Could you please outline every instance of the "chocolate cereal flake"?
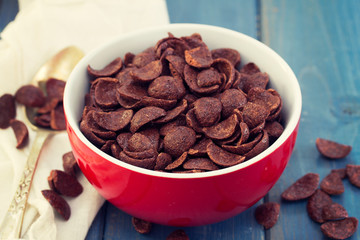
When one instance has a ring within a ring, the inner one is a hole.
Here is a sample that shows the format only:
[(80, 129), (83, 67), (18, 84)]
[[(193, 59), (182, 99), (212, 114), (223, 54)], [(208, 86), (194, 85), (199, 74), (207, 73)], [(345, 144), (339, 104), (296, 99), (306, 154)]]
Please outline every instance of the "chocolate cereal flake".
[(346, 168), (342, 168), (338, 169), (332, 169), (331, 172), (335, 172), (335, 173), (339, 174), (339, 175), (341, 179), (345, 179), (347, 176), (346, 172)]
[(222, 74), (223, 78), (223, 81), (220, 88), (221, 90), (225, 90), (231, 88), (235, 80), (235, 70), (232, 64), (227, 59), (223, 58), (219, 58), (214, 60), (211, 66), (213, 67)]
[(138, 101), (142, 100), (146, 95), (147, 97), (147, 89), (143, 86), (139, 84), (132, 82), (131, 83), (125, 84), (124, 84), (120, 87), (117, 89), (118, 97), (123, 100), (128, 101)]
[(204, 134), (209, 138), (217, 140), (222, 140), (231, 137), (234, 133), (238, 125), (238, 118), (236, 114), (232, 114), (231, 116), (219, 123), (210, 127), (204, 127), (203, 130)]
[(47, 99), (44, 106), (40, 108), (37, 109), (37, 113), (39, 114), (39, 118), (40, 117), (44, 114), (50, 113), (52, 110), (56, 108), (56, 107), (60, 102), (61, 101), (57, 98), (53, 98), (49, 99), (47, 97)]
[(80, 170), (76, 160), (74, 156), (72, 151), (66, 153), (62, 155), (63, 163), (63, 167), (65, 172), (74, 176), (76, 176), (76, 173)]
[(234, 109), (242, 109), (246, 103), (247, 99), (245, 95), (241, 90), (235, 89), (228, 89), (221, 93), (220, 95), (220, 99), (222, 106), (222, 114), (225, 118), (231, 115), (232, 114)]
[(254, 87), (249, 90), (248, 93), (247, 98), (248, 96), (248, 101), (259, 104), (263, 106), (267, 109), (268, 109), (270, 113), (272, 113), (276, 111), (280, 105), (280, 97), (270, 89), (267, 90), (259, 87)]
[(158, 149), (160, 144), (160, 133), (158, 129), (156, 128), (148, 128), (138, 132), (145, 136), (149, 139), (151, 143), (151, 147), (154, 149)]
[(130, 155), (127, 155), (125, 151), (121, 151), (118, 158), (124, 162), (132, 165), (147, 169), (153, 169), (156, 163), (156, 157), (154, 156), (147, 158), (141, 158), (141, 159), (129, 156)]
[(316, 190), (319, 184), (319, 174), (313, 173), (308, 173), (299, 179), (285, 190), (281, 195), (281, 196), (284, 200), (293, 201), (305, 199), (311, 196)]
[(332, 172), (326, 176), (321, 182), (320, 184), (320, 188), (325, 192), (331, 195), (338, 195), (343, 193), (345, 189), (340, 175), (336, 172)]
[(243, 155), (247, 153), (256, 146), (263, 136), (263, 135), (262, 131), (261, 133), (257, 134), (252, 140), (245, 143), (241, 142), (241, 137), (239, 141), (235, 146), (233, 145), (222, 145), (222, 148), (230, 152), (237, 154)]
[(280, 204), (279, 204), (275, 202), (269, 202), (259, 205), (255, 210), (255, 218), (258, 223), (264, 226), (265, 229), (269, 229), (273, 227), (276, 223), (279, 217), (280, 209)]
[(183, 164), (183, 168), (186, 169), (190, 170), (193, 169), (204, 170), (211, 171), (219, 169), (220, 168), (209, 159), (207, 158), (191, 158), (193, 159), (189, 159)]
[(332, 203), (328, 205), (327, 205), (322, 208), (322, 217), (325, 221), (334, 220), (340, 220), (348, 217), (348, 214), (345, 208), (341, 205), (337, 203)]
[(14, 132), (17, 142), (16, 148), (21, 149), (19, 148), (23, 148), (27, 144), (28, 140), (28, 130), (26, 126), (22, 121), (14, 119), (13, 118), (10, 122), (10, 125)]
[(65, 172), (60, 170), (52, 170), (49, 175), (48, 178), (48, 182), (50, 187), (56, 192), (65, 196), (74, 197), (75, 197), (81, 194), (83, 190), (83, 188), (76, 178), (76, 177)]
[(162, 152), (160, 153), (159, 153), (156, 159), (156, 164), (154, 168), (154, 170), (165, 170), (165, 169), (168, 165), (172, 163), (172, 159), (171, 155), (167, 153)]
[(47, 97), (51, 99), (57, 99), (60, 101), (64, 100), (63, 99), (63, 96), (64, 90), (66, 83), (65, 81), (53, 78), (51, 78), (46, 81), (46, 89)]
[(94, 69), (89, 64), (87, 68), (89, 74), (93, 76), (94, 77), (109, 77), (117, 73), (121, 69), (123, 64), (121, 58), (117, 58), (103, 68), (98, 70)]
[(71, 212), (70, 206), (68, 204), (65, 200), (65, 199), (52, 190), (41, 190), (42, 194), (45, 198), (56, 211), (62, 216), (64, 220), (68, 220), (70, 218)]
[(197, 79), (198, 74), (198, 70), (194, 68), (189, 65), (185, 65), (184, 70), (184, 79), (191, 92), (192, 92), (195, 94), (203, 95), (207, 95), (215, 92), (219, 89), (219, 85), (217, 84), (211, 86), (203, 87), (198, 86)]
[(98, 105), (103, 108), (113, 108), (119, 105), (119, 104), (116, 98), (118, 84), (119, 84), (117, 79), (115, 78), (103, 77), (105, 78), (99, 78), (96, 80), (97, 82), (95, 86), (94, 93), (95, 100)]
[(319, 152), (324, 156), (331, 159), (337, 159), (344, 158), (351, 152), (352, 148), (351, 146), (338, 143), (333, 141), (320, 138), (316, 138), (316, 146)]
[(93, 114), (93, 118), (96, 123), (101, 127), (107, 130), (114, 131), (118, 131), (126, 127), (130, 122), (132, 118), (133, 114), (133, 110), (129, 109), (129, 110), (124, 109), (120, 109), (116, 111), (107, 112), (99, 111), (95, 111)]
[(165, 57), (167, 58), (166, 59), (169, 63), (169, 69), (173, 77), (179, 77), (183, 78), (184, 77), (184, 73), (185, 61), (182, 57), (175, 55), (169, 55)]
[(259, 68), (255, 63), (251, 62), (246, 64), (240, 69), (240, 73), (243, 73), (251, 75), (256, 73), (260, 72), (260, 69)]
[(324, 235), (330, 238), (335, 239), (345, 239), (350, 237), (356, 232), (358, 225), (358, 220), (354, 217), (351, 217), (340, 220), (334, 221), (330, 221), (322, 224), (320, 228)]
[(270, 113), (268, 109), (262, 105), (250, 102), (247, 102), (244, 107), (243, 112), (243, 118), (244, 122), (248, 125), (251, 130), (261, 124), (265, 123), (266, 118), (268, 117)]
[(173, 100), (182, 99), (186, 92), (185, 87), (182, 81), (180, 81), (173, 77), (169, 76), (160, 76), (153, 80), (148, 87), (147, 93), (148, 91), (149, 96), (156, 98), (171, 100)]
[(211, 51), (212, 57), (214, 59), (220, 58), (224, 58), (230, 61), (234, 67), (236, 67), (240, 64), (241, 60), (241, 58), (240, 54), (237, 50), (229, 48), (218, 48), (220, 49), (215, 49)]
[(166, 240), (189, 240), (189, 238), (184, 230), (180, 229), (177, 229), (179, 230), (176, 230), (171, 233), (167, 236)]
[(240, 155), (234, 154), (224, 150), (212, 142), (210, 142), (207, 146), (207, 153), (210, 159), (216, 164), (220, 166), (227, 167), (232, 166), (244, 161), (245, 157)]
[(217, 84), (221, 84), (222, 82), (222, 76), (218, 71), (211, 67), (200, 71), (198, 75), (197, 76), (197, 85), (200, 87), (208, 87)]
[(66, 123), (63, 106), (64, 105), (60, 104), (52, 110), (51, 111), (50, 115), (51, 117), (50, 123), (50, 127), (55, 130), (65, 130), (66, 128)]
[(269, 75), (266, 73), (260, 72), (255, 73), (250, 75), (241, 75), (242, 79), (241, 77), (242, 84), (241, 88), (245, 93), (249, 93), (248, 92), (251, 88), (258, 87), (265, 89), (266, 88), (269, 81)]
[(15, 94), (15, 98), (17, 102), (24, 105), (28, 107), (41, 107), (45, 104), (46, 100), (44, 94), (39, 87), (36, 87), (32, 85), (24, 85), (17, 90)]
[(195, 145), (191, 148), (188, 151), (189, 155), (193, 156), (198, 157), (206, 156), (207, 154), (207, 146), (211, 141), (211, 139), (207, 138), (203, 138), (202, 140), (198, 141), (196, 145)]
[(166, 112), (166, 116), (163, 117), (158, 119), (159, 120), (153, 121), (156, 123), (166, 123), (171, 121), (175, 119), (186, 110), (188, 106), (187, 101), (188, 100), (183, 99), (181, 103), (179, 103), (179, 105), (172, 109)]
[(189, 153), (185, 152), (183, 153), (173, 162), (165, 167), (165, 170), (173, 170), (179, 167), (186, 161), (188, 154)]
[(207, 47), (198, 47), (190, 50), (185, 50), (185, 60), (190, 66), (198, 68), (206, 68), (211, 66), (213, 60), (212, 59), (211, 53)]
[(183, 126), (179, 126), (175, 128), (164, 137), (164, 151), (174, 157), (178, 157), (183, 153), (188, 151), (194, 144), (196, 140), (196, 134), (194, 130), (188, 127)]
[(156, 59), (155, 50), (153, 47), (150, 47), (144, 50), (144, 51), (139, 53), (135, 55), (132, 61), (132, 64), (138, 68), (142, 68), (143, 67)]
[(219, 121), (221, 112), (222, 110), (221, 102), (216, 98), (210, 97), (204, 97), (199, 99), (194, 102), (194, 111), (197, 121), (199, 122), (201, 126), (205, 127), (212, 126)]
[(319, 189), (317, 189), (313, 195), (308, 199), (307, 206), (307, 212), (310, 218), (316, 222), (321, 223), (325, 222), (324, 218), (323, 217), (323, 208), (328, 205), (332, 204), (332, 200), (330, 196), (326, 193), (323, 191)]
[(134, 133), (128, 140), (126, 149), (133, 152), (141, 152), (149, 149), (152, 148), (152, 144), (149, 138), (146, 136), (140, 133)]
[(163, 109), (158, 107), (148, 106), (150, 107), (145, 107), (136, 112), (133, 117), (130, 123), (130, 131), (134, 133), (144, 125), (154, 120), (164, 116), (166, 115), (166, 111)]
[(0, 128), (4, 129), (10, 126), (10, 120), (15, 118), (16, 114), (15, 97), (10, 94), (5, 94), (0, 97)]
[(152, 227), (152, 223), (141, 219), (140, 218), (132, 217), (132, 223), (134, 228), (137, 232), (142, 234), (146, 234), (150, 233)]
[(160, 75), (162, 72), (162, 64), (160, 60), (155, 60), (157, 61), (153, 61), (142, 67), (137, 69), (133, 69), (131, 73), (130, 73), (133, 78), (134, 79), (140, 82), (149, 82), (160, 76)]
[(359, 188), (360, 188), (360, 165), (347, 164), (346, 167), (346, 173), (350, 182), (350, 183)]
[(262, 135), (262, 137), (260, 141), (250, 150), (246, 153), (244, 155), (246, 158), (247, 159), (253, 158), (254, 157), (262, 152), (269, 147), (270, 143), (269, 142), (269, 137), (267, 132), (265, 130)]
[(281, 135), (284, 130), (284, 127), (277, 121), (273, 121), (271, 122), (266, 122), (266, 124), (264, 130), (266, 130), (271, 138), (277, 139)]

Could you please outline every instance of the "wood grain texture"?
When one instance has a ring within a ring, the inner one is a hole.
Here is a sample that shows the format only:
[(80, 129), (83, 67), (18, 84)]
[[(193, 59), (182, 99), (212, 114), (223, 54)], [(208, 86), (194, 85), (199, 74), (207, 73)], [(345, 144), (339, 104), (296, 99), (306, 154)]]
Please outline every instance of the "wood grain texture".
[[(188, 235), (190, 239), (208, 239), (206, 240), (231, 239), (235, 240), (242, 239), (264, 239), (264, 233), (262, 229), (253, 219), (254, 209), (254, 206), (238, 216), (216, 224), (196, 227), (189, 227), (183, 228)], [(131, 223), (131, 216), (122, 212), (110, 204), (108, 204), (108, 209), (106, 217), (106, 222), (104, 235), (104, 239), (134, 239), (138, 240), (153, 239), (165, 239), (173, 231), (180, 228), (154, 224), (150, 233), (145, 235), (140, 234), (135, 231)]]
[[(262, 41), (281, 55), (290, 65), (298, 79), (302, 90), (303, 104), (299, 133), (294, 152), (288, 165), (279, 181), (268, 195), (268, 201), (276, 201), (281, 203), (281, 213), (278, 224), (267, 233), (266, 239), (323, 239), (319, 224), (311, 221), (306, 212), (306, 200), (294, 203), (282, 202), (279, 196), (291, 183), (308, 172), (314, 172), (319, 173), (322, 180), (333, 168), (343, 168), (347, 163), (360, 164), (360, 137), (359, 133), (360, 123), (360, 73), (359, 69), (360, 59), (360, 17), (357, 12), (360, 7), (360, 1), (262, 1)], [(329, 160), (321, 157), (315, 146), (315, 141), (318, 136), (354, 146), (351, 154), (343, 160)], [(357, 206), (360, 193), (359, 189), (350, 185), (348, 180), (344, 180), (345, 188), (345, 193), (332, 199), (341, 204), (348, 210), (350, 216), (360, 218), (360, 210)], [(360, 239), (359, 231), (350, 239)]]
[(196, 23), (213, 25), (228, 28), (246, 34), (255, 38), (257, 37), (257, 0), (227, 0), (223, 1), (213, 0), (198, 0), (194, 1), (190, 0), (166, 0), (171, 24), (172, 23)]
[(91, 225), (88, 231), (86, 238), (86, 240), (94, 240), (103, 239), (103, 236), (106, 222), (105, 221), (107, 211), (108, 203), (109, 202), (105, 202), (98, 212)]

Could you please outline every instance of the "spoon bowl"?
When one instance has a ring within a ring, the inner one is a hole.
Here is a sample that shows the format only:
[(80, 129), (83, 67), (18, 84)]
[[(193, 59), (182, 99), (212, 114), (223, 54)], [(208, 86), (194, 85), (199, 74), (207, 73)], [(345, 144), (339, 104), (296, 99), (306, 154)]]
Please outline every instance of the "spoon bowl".
[[(67, 80), (72, 70), (75, 66), (81, 59), (85, 55), (80, 49), (75, 46), (70, 46), (63, 49), (46, 62), (38, 71), (32, 79), (31, 84), (38, 87), (46, 94), (46, 81), (51, 78), (57, 79), (65, 81)], [(40, 127), (35, 123), (34, 119), (37, 113), (36, 108), (29, 107), (25, 107), (25, 112), (27, 124), (34, 130), (38, 130)], [(53, 132), (58, 130), (47, 129), (49, 128), (41, 128), (45, 131)]]

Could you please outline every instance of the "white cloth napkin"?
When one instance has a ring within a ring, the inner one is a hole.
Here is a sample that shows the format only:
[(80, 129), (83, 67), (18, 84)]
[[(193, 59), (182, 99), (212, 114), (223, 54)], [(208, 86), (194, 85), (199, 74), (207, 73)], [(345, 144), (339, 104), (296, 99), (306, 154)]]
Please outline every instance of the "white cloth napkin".
[[(32, 78), (42, 64), (61, 49), (69, 45), (76, 45), (86, 53), (100, 44), (109, 40), (118, 35), (137, 29), (169, 23), (168, 15), (165, 0), (25, 0), (19, 0), (20, 10), (15, 20), (8, 25), (1, 34), (0, 47), (0, 96), (6, 93), (14, 94), (19, 87), (30, 82)], [(82, 174), (79, 179), (84, 189), (81, 195), (72, 199), (67, 198), (72, 211), (70, 219), (66, 222), (59, 217), (41, 194), (41, 190), (49, 189), (47, 178), (51, 169), (62, 169), (62, 155), (71, 150), (66, 133), (61, 133), (49, 139), (45, 144), (41, 153), (28, 202), (29, 207), (24, 221), (23, 239), (84, 239), (93, 220), (104, 200), (87, 181)], [(12, 128), (0, 130), (0, 224), (3, 219), (17, 186), (35, 136), (34, 132), (29, 129), (29, 143), (23, 150), (15, 149), (16, 141)], [(17, 108), (17, 119), (24, 120), (24, 113)]]

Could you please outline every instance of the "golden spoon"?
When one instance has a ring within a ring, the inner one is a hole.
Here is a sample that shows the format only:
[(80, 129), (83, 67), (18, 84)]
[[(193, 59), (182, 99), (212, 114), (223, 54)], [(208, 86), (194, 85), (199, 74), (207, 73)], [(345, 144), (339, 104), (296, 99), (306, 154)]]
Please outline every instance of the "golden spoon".
[[(25, 107), (27, 125), (36, 132), (36, 136), (22, 174), (18, 187), (11, 203), (1, 226), (0, 227), (0, 239), (9, 239), (20, 238), (22, 234), (22, 227), (26, 205), (30, 191), (31, 185), (36, 168), (40, 152), (43, 144), (49, 136), (59, 131), (39, 127), (34, 124), (34, 117), (36, 112), (33, 108)], [(38, 86), (44, 89), (45, 82), (50, 78), (54, 78), (66, 81), (72, 70), (78, 62), (84, 55), (84, 54), (81, 50), (74, 46), (70, 46), (62, 50), (54, 56), (41, 67), (32, 80), (31, 84)]]

